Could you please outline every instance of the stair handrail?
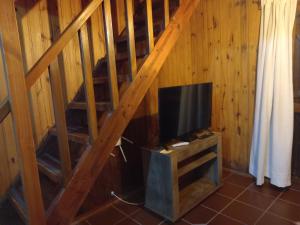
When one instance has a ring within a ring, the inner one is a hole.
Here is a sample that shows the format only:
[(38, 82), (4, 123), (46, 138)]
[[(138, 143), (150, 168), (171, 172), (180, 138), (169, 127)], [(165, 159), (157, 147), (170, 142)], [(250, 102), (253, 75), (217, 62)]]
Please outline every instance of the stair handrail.
[(198, 0), (184, 0), (172, 19), (141, 68), (127, 90), (123, 95), (117, 108), (111, 114), (107, 114), (101, 127), (97, 138), (94, 144), (84, 153), (75, 169), (74, 173), (68, 184), (57, 197), (48, 211), (47, 225), (64, 225), (71, 224), (72, 221), (104, 166), (115, 145), (121, 136), (150, 87), (157, 76), (165, 61), (173, 48), (185, 26), (188, 22), (195, 9), (200, 1)]

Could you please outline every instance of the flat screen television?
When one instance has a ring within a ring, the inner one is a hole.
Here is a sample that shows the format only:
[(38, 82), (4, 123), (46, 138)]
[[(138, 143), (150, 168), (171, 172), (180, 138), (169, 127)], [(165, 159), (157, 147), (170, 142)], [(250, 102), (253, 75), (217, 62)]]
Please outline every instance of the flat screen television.
[(212, 83), (203, 83), (201, 84), (163, 88), (159, 88), (159, 117), (160, 139), (160, 143), (164, 144), (172, 139), (179, 138), (183, 140), (195, 131), (208, 129), (211, 124), (212, 98)]

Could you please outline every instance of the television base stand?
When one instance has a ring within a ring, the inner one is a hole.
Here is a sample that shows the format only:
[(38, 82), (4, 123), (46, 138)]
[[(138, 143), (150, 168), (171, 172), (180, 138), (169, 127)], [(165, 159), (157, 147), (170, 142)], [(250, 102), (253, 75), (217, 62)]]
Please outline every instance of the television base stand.
[(145, 207), (154, 212), (173, 222), (177, 220), (211, 194), (221, 186), (222, 167), (221, 146), (221, 134), (213, 132), (210, 136), (206, 137), (199, 134), (202, 138), (193, 140), (187, 145), (176, 147), (169, 146), (166, 148), (159, 147), (156, 149), (143, 148), (143, 163), (146, 192), (145, 201)]

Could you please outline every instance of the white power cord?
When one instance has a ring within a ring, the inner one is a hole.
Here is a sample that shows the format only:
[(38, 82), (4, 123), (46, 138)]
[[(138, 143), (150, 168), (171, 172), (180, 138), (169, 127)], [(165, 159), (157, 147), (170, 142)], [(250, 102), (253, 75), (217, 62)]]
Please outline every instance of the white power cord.
[(125, 155), (124, 151), (121, 145), (119, 145), (119, 148), (124, 159), (125, 163), (127, 163), (127, 159)]
[[(134, 142), (130, 140), (129, 139), (122, 136), (121, 139), (119, 139), (116, 145), (117, 146), (118, 146), (125, 162), (126, 163), (127, 163), (127, 159), (123, 149), (122, 146), (122, 141), (121, 141), (122, 139), (131, 144), (134, 144)], [(110, 155), (115, 158), (117, 156), (113, 153), (110, 154)]]
[(131, 140), (123, 136), (121, 138), (131, 144), (133, 144), (135, 143)]
[(115, 194), (114, 191), (111, 191), (111, 196), (113, 196), (122, 202), (129, 205), (138, 206), (144, 205), (144, 201), (143, 203), (135, 203), (129, 202), (123, 199)]

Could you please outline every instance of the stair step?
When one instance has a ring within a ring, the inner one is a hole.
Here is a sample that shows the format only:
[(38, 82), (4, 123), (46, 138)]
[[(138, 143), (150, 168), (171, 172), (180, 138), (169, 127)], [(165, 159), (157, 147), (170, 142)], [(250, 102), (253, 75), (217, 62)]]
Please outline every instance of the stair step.
[[(94, 79), (94, 83), (95, 85), (100, 84), (106, 84), (104, 83), (108, 82), (108, 77), (106, 76), (96, 76), (92, 79)], [(127, 75), (118, 75), (118, 83), (122, 83), (126, 81), (127, 79)]]
[[(145, 40), (147, 36), (146, 32), (145, 27), (143, 27), (135, 32), (135, 37), (136, 41), (143, 41)], [(159, 22), (153, 25), (154, 32), (154, 36), (158, 35), (162, 30), (163, 29), (162, 24), (163, 23)], [(127, 33), (124, 33), (123, 35), (118, 38), (117, 39), (116, 41), (118, 45), (122, 44), (127, 43), (128, 36)]]
[[(123, 43), (121, 43), (122, 47), (123, 48), (117, 48), (118, 53), (117, 54), (116, 59), (116, 63), (117, 69), (118, 69), (125, 66), (126, 68), (128, 59), (129, 58), (127, 50), (126, 51), (127, 42), (126, 43), (125, 42)], [(93, 74), (94, 75), (100, 75), (106, 76), (108, 75), (107, 70), (107, 59), (105, 58), (100, 58), (102, 59), (98, 60), (97, 64), (94, 69)], [(143, 45), (146, 47), (142, 48), (136, 48), (136, 53), (137, 59), (139, 59), (143, 58), (148, 54), (146, 45)], [(128, 71), (124, 71), (121, 73), (125, 73)], [(124, 46), (124, 43), (126, 44), (126, 46)]]
[(52, 181), (56, 183), (58, 183), (62, 181), (62, 175), (60, 167), (60, 163), (50, 155), (46, 153), (44, 154), (38, 158), (38, 163), (39, 171), (45, 175)]
[[(87, 144), (89, 140), (89, 138), (88, 134), (79, 132), (68, 131), (68, 137), (69, 141), (71, 141), (82, 144)], [(49, 132), (50, 132), (50, 134), (57, 136), (57, 131), (55, 127), (51, 128)]]
[(25, 223), (27, 223), (28, 219), (27, 212), (27, 208), (25, 200), (23, 196), (23, 195), (20, 190), (19, 191), (16, 187), (12, 187), (9, 193), (9, 200), (13, 206), (16, 210), (18, 214)]
[[(120, 52), (122, 53), (117, 53), (117, 55), (116, 60), (119, 61), (127, 61), (129, 57), (129, 56), (127, 52)], [(147, 53), (146, 49), (138, 49), (137, 48), (136, 53), (137, 58), (141, 58), (147, 55)]]
[[(69, 109), (84, 110), (88, 109), (87, 108), (87, 103), (85, 102), (73, 102), (69, 104)], [(111, 109), (111, 103), (109, 102), (96, 102), (96, 110), (99, 111), (106, 111)]]

